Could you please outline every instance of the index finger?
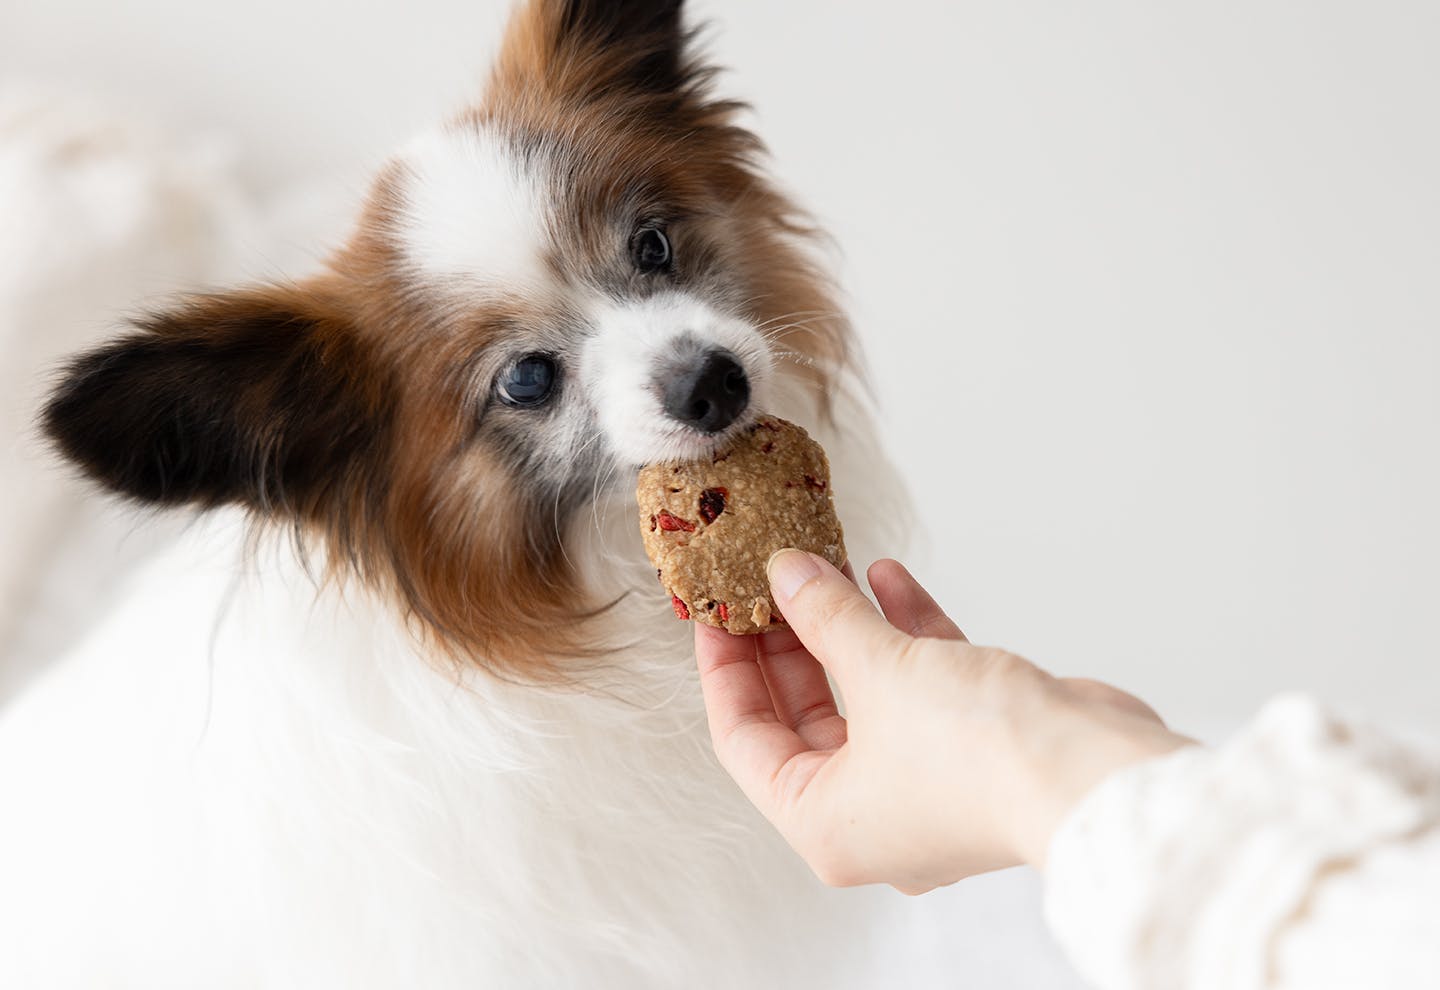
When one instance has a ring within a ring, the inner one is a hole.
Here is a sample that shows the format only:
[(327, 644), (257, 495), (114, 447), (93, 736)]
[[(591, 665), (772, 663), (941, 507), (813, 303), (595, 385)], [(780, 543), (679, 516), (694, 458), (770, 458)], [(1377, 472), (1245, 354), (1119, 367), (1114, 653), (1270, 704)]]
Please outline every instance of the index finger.
[(968, 642), (964, 634), (932, 597), (902, 563), (892, 559), (883, 559), (872, 564), (867, 574), (872, 589), (887, 619), (897, 628), (913, 637), (927, 637)]

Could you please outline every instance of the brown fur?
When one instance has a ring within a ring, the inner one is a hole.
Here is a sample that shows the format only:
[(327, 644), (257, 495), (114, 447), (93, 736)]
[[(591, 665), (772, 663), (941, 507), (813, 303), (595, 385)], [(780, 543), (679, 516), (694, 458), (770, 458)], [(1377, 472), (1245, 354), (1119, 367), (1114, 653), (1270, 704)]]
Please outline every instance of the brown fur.
[[(348, 380), (346, 392), (376, 425), (350, 464), (312, 489), (249, 501), (267, 519), (291, 520), (324, 536), (334, 569), (388, 589), (446, 653), (460, 661), (481, 660), (523, 677), (556, 677), (555, 658), (591, 656), (599, 648), (586, 619), (607, 603), (585, 600), (561, 543), (565, 518), (555, 519), (550, 494), (532, 491), (505, 445), (476, 438), (475, 392), (488, 378), (486, 354), (510, 324), (529, 320), (524, 300), (493, 300), (471, 309), (442, 303), (426, 286), (416, 284), (399, 259), (394, 237), (399, 175), (393, 167), (379, 177), (354, 239), (331, 259), (328, 271), (303, 287), (254, 290), (193, 305), (167, 318), (181, 333), (210, 334), (223, 311), (242, 321), (255, 306), (302, 311), (323, 363)], [(621, 204), (660, 202), (679, 215), (703, 218), (677, 246), (683, 256), (707, 260), (733, 283), (724, 286), (735, 312), (774, 334), (772, 346), (792, 376), (812, 389), (822, 407), (832, 374), (847, 360), (848, 329), (800, 241), (810, 233), (804, 219), (759, 171), (760, 143), (735, 122), (741, 106), (709, 96), (713, 71), (693, 60), (660, 14), (654, 31), (602, 39), (575, 26), (605, 4), (572, 0), (532, 0), (514, 18), (482, 102), (454, 125), (499, 130), (521, 145), (557, 151), (563, 162), (568, 252), (549, 259), (557, 275), (573, 278), (612, 262), (604, 216)]]

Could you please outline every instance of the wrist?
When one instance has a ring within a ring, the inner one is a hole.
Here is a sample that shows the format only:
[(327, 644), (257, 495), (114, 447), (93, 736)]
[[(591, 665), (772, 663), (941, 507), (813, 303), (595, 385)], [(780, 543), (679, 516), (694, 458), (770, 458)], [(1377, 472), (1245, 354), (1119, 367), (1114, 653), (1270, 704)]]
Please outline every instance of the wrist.
[(1169, 730), (1158, 719), (1108, 705), (1061, 696), (1047, 709), (1044, 729), (1032, 735), (1033, 744), (1025, 747), (1028, 801), (1021, 805), (1021, 819), (1015, 832), (1018, 858), (1043, 871), (1052, 835), (1077, 804), (1105, 779), (1121, 769), (1160, 757), (1194, 742)]

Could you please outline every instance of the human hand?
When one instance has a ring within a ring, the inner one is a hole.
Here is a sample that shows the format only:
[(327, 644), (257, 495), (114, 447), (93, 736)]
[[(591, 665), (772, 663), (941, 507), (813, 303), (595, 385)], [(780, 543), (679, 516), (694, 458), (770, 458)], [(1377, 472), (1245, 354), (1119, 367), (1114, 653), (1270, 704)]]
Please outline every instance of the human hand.
[[(819, 556), (784, 550), (770, 561), (771, 592), (791, 628), (751, 638), (696, 624), (696, 650), (712, 737), (720, 763), (825, 883), (840, 886), (884, 881), (916, 894), (975, 874), (1026, 862), (1041, 867), (1051, 833), (1074, 803), (1113, 769), (1184, 746), (1145, 703), (1105, 684), (1055, 678), (1013, 653), (970, 645), (959, 629), (900, 563), (880, 560), (867, 573), (884, 618), (853, 584)], [(841, 717), (826, 674), (828, 670), (847, 705)]]

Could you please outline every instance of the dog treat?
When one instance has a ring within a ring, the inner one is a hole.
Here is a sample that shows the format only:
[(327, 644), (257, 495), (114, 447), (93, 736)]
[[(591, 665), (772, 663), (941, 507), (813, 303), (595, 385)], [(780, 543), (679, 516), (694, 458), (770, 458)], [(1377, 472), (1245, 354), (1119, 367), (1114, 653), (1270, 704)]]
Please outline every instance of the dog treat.
[(640, 472), (637, 491), (642, 539), (678, 618), (703, 622), (739, 634), (758, 634), (784, 626), (784, 621), (771, 600), (765, 566), (772, 552), (789, 546), (819, 554), (839, 568), (846, 560), (842, 531), (833, 503), (827, 458), (822, 448), (799, 426), (774, 417), (763, 418), (713, 458), (695, 462), (650, 464)]

